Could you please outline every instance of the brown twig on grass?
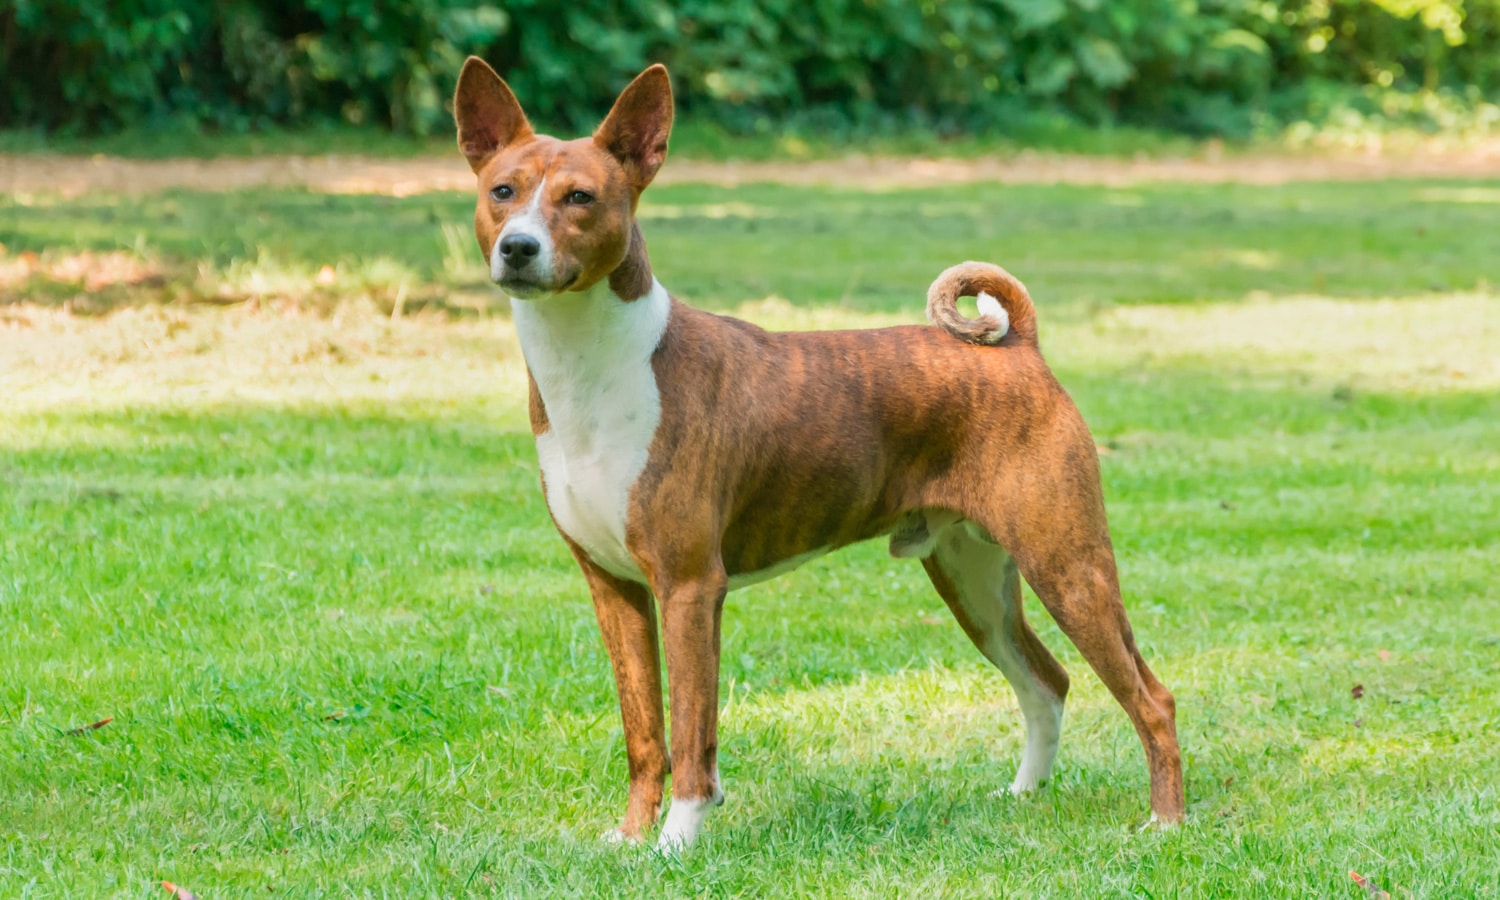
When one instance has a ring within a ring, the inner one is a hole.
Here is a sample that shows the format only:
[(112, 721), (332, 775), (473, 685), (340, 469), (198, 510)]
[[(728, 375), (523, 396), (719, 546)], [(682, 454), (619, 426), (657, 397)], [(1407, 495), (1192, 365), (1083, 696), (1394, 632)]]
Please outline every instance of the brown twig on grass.
[(1349, 872), (1351, 878), (1357, 884), (1366, 890), (1370, 897), (1374, 900), (1391, 900), (1391, 895), (1353, 870)]
[(90, 731), (99, 729), (109, 724), (114, 720), (112, 716), (86, 725), (77, 727), (65, 732), (65, 735), (70, 736), (81, 735)]

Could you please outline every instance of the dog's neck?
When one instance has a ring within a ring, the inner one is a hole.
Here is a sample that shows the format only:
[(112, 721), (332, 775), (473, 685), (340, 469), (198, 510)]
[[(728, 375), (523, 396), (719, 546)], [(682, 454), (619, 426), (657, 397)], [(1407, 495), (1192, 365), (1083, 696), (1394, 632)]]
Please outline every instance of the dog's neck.
[(611, 431), (633, 431), (624, 421), (650, 422), (653, 430), (660, 406), (651, 360), (667, 326), (672, 302), (667, 292), (653, 276), (639, 228), (633, 220), (625, 258), (609, 276), (584, 291), (568, 292), (532, 300), (512, 298), (513, 317), (526, 362), (557, 438), (564, 442), (568, 455), (603, 453)]
[(653, 288), (654, 280), (643, 235), (636, 219), (632, 216), (630, 220), (626, 254), (620, 264), (607, 278), (609, 288), (616, 297), (627, 302), (636, 300), (648, 294)]

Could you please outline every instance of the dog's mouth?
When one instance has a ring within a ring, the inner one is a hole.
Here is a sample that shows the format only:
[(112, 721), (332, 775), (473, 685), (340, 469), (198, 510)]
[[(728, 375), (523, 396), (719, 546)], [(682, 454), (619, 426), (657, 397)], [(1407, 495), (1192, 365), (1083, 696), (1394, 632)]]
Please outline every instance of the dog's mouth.
[(524, 299), (531, 299), (542, 296), (551, 292), (550, 287), (532, 279), (523, 276), (506, 273), (497, 282), (500, 287), (512, 296)]
[(578, 281), (579, 275), (575, 273), (564, 282), (551, 284), (542, 282), (523, 273), (504, 272), (497, 283), (500, 287), (513, 297), (530, 300), (567, 291)]

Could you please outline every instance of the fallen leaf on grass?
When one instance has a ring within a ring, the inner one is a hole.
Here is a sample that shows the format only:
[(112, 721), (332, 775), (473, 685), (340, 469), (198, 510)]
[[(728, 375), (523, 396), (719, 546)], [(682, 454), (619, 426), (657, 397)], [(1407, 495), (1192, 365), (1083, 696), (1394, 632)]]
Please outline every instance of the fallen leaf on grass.
[(1356, 684), (1351, 690), (1351, 695), (1352, 699), (1357, 700), (1363, 697), (1365, 690), (1363, 684)]
[(1370, 897), (1376, 900), (1390, 900), (1390, 894), (1382, 889), (1377, 885), (1363, 877), (1356, 872), (1352, 870), (1348, 873), (1353, 881), (1367, 891)]
[(323, 721), (337, 721), (345, 717), (346, 713), (343, 711), (336, 711), (323, 717)]
[(169, 893), (174, 900), (198, 900), (197, 896), (185, 888), (177, 885), (169, 881), (163, 880), (162, 883), (163, 888)]
[(87, 725), (76, 727), (64, 733), (69, 736), (74, 736), (83, 734), (89, 731), (99, 729), (109, 724), (113, 721), (113, 717), (111, 716), (92, 723)]

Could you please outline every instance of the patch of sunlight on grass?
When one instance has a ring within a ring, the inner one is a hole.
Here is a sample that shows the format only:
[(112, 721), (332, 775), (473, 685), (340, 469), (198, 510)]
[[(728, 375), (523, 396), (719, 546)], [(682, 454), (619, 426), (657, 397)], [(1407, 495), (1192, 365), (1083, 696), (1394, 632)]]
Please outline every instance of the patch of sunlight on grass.
[(1467, 188), (1430, 188), (1421, 190), (1417, 194), (1418, 199), (1430, 202), (1470, 204), (1500, 204), (1500, 188), (1465, 187)]
[[(806, 759), (829, 763), (869, 762), (894, 757), (916, 759), (945, 757), (961, 747), (978, 746), (991, 748), (1000, 759), (1013, 750), (1018, 759), (1024, 740), (1024, 726), (1015, 695), (999, 672), (984, 662), (975, 650), (972, 664), (959, 667), (905, 670), (889, 674), (865, 674), (852, 681), (803, 689), (746, 694), (736, 685), (729, 685), (721, 721), (733, 733), (795, 732), (803, 736), (796, 750)], [(1069, 694), (1067, 707), (1070, 718), (1088, 712), (1120, 717), (1117, 724), (1128, 727), (1128, 721), (1108, 693), (1091, 678), (1079, 678), (1078, 689)], [(959, 628), (950, 618), (933, 627)]]
[(58, 309), (22, 306), (6, 308), (0, 316), (0, 390), (12, 411), (47, 411), (63, 405), (79, 409), (184, 408), (222, 402), (291, 403), (428, 400), (449, 404), (497, 395), (517, 409), (525, 409), (526, 374), (511, 322), (499, 317), (459, 318), (426, 314), (393, 319), (357, 304), (345, 304), (328, 317), (296, 308), (272, 310), (246, 306), (220, 310), (189, 307), (124, 308), (99, 317), (77, 317)]
[(1093, 327), (1044, 334), (1044, 348), (1057, 351), (1058, 359), (1134, 361), (1199, 364), (1228, 369), (1293, 372), (1340, 384), (1402, 391), (1486, 390), (1500, 385), (1500, 296), (1476, 293), (1439, 296), (1350, 301), (1311, 296), (1192, 306), (1152, 305), (1113, 308), (1098, 316)]
[[(264, 403), (492, 399), (519, 415), (524, 411), (526, 388), (524, 365), (513, 327), (505, 316), (454, 317), (423, 313), (394, 319), (368, 303), (341, 300), (329, 316), (299, 305), (273, 308), (249, 304), (223, 309), (182, 306), (125, 307), (97, 317), (79, 317), (57, 308), (17, 305), (0, 309), (0, 387), (13, 409), (167, 407), (227, 401)], [(1292, 373), (1364, 388), (1423, 391), (1488, 389), (1500, 383), (1500, 300), (1488, 295), (1353, 301), (1309, 297), (1194, 306), (1164, 305), (1113, 307), (1087, 322), (1043, 323), (1043, 349), (1059, 365), (1201, 364), (1227, 370)], [(835, 306), (799, 306), (775, 295), (736, 307), (735, 314), (775, 331), (868, 328), (922, 322), (921, 308), (874, 313)], [(302, 271), (295, 278), (315, 282), (319, 275)], [(262, 273), (246, 280), (292, 278)]]
[(875, 313), (837, 307), (796, 305), (779, 296), (772, 295), (763, 299), (741, 304), (732, 314), (772, 331), (807, 330), (823, 330), (873, 328), (925, 322), (920, 308), (898, 313)]
[(1277, 253), (1251, 249), (1232, 248), (1207, 254), (1211, 261), (1229, 263), (1243, 268), (1259, 270), (1271, 270), (1282, 264), (1281, 255)]
[(664, 220), (681, 219), (759, 219), (784, 217), (789, 212), (762, 205), (756, 205), (733, 201), (709, 204), (670, 204), (652, 203), (648, 201), (641, 204), (637, 214), (638, 218), (647, 220), (656, 219)]
[[(524, 360), (508, 316), (455, 317), (427, 313), (392, 319), (367, 303), (342, 300), (328, 316), (300, 305), (270, 307), (248, 304), (220, 309), (186, 306), (123, 307), (99, 316), (75, 316), (59, 308), (19, 305), (0, 308), (0, 387), (14, 411), (51, 409), (61, 405), (93, 409), (176, 407), (227, 401), (263, 403), (393, 401), (428, 398), (449, 403), (490, 397), (523, 412), (526, 395)], [(736, 313), (772, 330), (878, 327), (920, 321), (920, 309), (904, 314), (872, 313), (829, 307), (799, 307), (775, 296), (741, 306)], [(300, 291), (319, 279), (313, 272), (244, 272), (244, 285)]]

